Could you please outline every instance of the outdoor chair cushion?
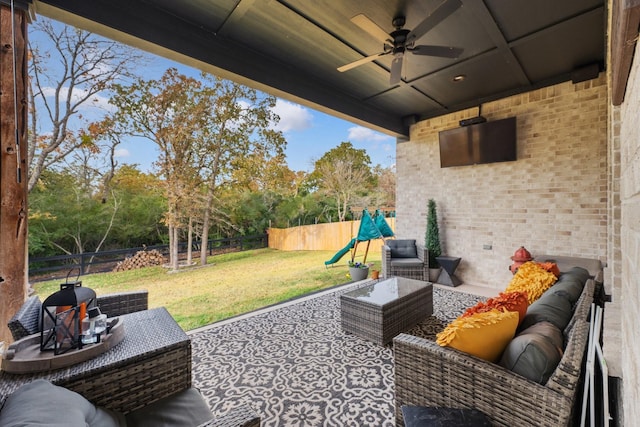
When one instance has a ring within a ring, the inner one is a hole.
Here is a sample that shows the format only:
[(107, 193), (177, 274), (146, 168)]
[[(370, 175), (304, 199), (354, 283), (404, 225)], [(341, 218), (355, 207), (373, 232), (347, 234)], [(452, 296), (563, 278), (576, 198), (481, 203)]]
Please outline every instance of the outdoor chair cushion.
[(66, 427), (71, 426), (122, 427), (127, 426), (124, 417), (120, 414), (96, 406), (77, 393), (62, 387), (56, 386), (45, 380), (38, 379), (19, 388), (8, 397), (0, 413), (0, 425), (4, 427), (33, 426)]
[(500, 360), (500, 365), (531, 380), (544, 385), (555, 370), (562, 357), (562, 350), (564, 339), (561, 330), (551, 323), (547, 322), (540, 322), (524, 330), (513, 339), (506, 348)]
[(402, 239), (398, 240), (389, 240), (385, 243), (389, 246), (391, 253), (391, 258), (418, 258), (415, 239)]
[(209, 408), (198, 390), (194, 388), (189, 388), (172, 395), (159, 400), (151, 404), (127, 414), (126, 419), (128, 427), (166, 427), (189, 426), (197, 426), (212, 419), (213, 416)]
[(589, 273), (585, 268), (575, 267), (565, 273), (562, 273), (558, 281), (553, 285), (552, 289), (556, 292), (560, 290), (567, 292), (567, 296), (570, 300), (572, 304), (575, 304), (578, 300), (582, 292), (584, 285), (589, 278)]
[(57, 386), (45, 380), (39, 379), (22, 386), (8, 397), (0, 412), (0, 426), (7, 427), (49, 426), (54, 427), (82, 426), (91, 427), (169, 427), (198, 426), (211, 420), (213, 416), (199, 391), (194, 388), (185, 389), (132, 412), (125, 416), (117, 412), (96, 406), (79, 394), (63, 387)]
[(530, 305), (524, 318), (520, 326), (520, 331), (528, 328), (536, 323), (543, 321), (549, 322), (561, 329), (565, 328), (573, 316), (573, 306), (567, 292), (563, 290), (555, 290), (552, 288), (546, 292), (536, 301)]
[(416, 258), (397, 258), (391, 260), (391, 266), (394, 267), (408, 268), (409, 267), (422, 267), (424, 264), (420, 259)]

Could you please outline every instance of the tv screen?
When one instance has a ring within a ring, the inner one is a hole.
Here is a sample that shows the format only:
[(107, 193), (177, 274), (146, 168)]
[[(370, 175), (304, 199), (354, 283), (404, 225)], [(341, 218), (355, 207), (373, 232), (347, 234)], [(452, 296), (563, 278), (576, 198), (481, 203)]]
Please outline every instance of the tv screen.
[(440, 132), (439, 137), (441, 167), (449, 167), (498, 162), (513, 161), (517, 160), (516, 117), (471, 125)]

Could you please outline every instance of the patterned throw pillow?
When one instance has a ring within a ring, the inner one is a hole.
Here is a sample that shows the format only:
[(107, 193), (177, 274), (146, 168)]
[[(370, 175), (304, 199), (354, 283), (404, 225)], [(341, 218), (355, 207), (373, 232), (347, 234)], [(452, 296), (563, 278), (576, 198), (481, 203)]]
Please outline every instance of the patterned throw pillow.
[(441, 346), (448, 346), (491, 362), (497, 362), (505, 348), (514, 336), (518, 323), (519, 316), (517, 312), (494, 310), (479, 313), (466, 317), (460, 317), (453, 321), (441, 332), (437, 336), (436, 342)]
[(462, 317), (467, 317), (480, 312), (487, 312), (496, 309), (502, 312), (504, 308), (508, 311), (517, 312), (519, 315), (519, 324), (524, 319), (529, 305), (527, 294), (521, 291), (515, 291), (513, 292), (505, 292), (501, 293), (496, 297), (488, 299), (486, 302), (479, 302), (474, 306), (467, 309), (462, 315)]
[(535, 262), (530, 261), (521, 265), (504, 292), (522, 291), (527, 293), (529, 304), (535, 302), (547, 290), (556, 282), (557, 278), (553, 273), (547, 271)]

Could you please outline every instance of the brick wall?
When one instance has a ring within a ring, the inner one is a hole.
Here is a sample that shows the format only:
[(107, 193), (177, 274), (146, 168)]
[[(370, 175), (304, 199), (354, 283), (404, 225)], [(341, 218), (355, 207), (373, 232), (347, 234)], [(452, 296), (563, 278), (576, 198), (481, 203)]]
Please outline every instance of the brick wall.
[[(518, 161), (440, 169), (438, 132), (458, 126), (459, 120), (478, 115), (478, 107), (417, 123), (411, 129), (410, 142), (397, 143), (397, 237), (425, 239), (427, 200), (432, 197), (437, 203), (443, 249), (447, 255), (463, 257), (456, 274), (466, 283), (503, 289), (511, 278), (509, 270), (510, 257), (519, 246), (524, 245), (533, 255), (550, 254), (599, 258), (605, 261), (607, 256), (607, 154), (607, 90), (605, 76), (601, 75), (598, 79), (576, 84), (569, 82), (484, 104), (480, 113), (489, 120), (517, 116)], [(483, 245), (490, 245), (492, 250), (483, 249)]]
[(620, 110), (620, 173), (621, 227), (621, 246), (620, 250), (622, 267), (621, 294), (618, 303), (621, 307), (621, 322), (623, 389), (624, 418), (630, 426), (640, 420), (640, 363), (637, 355), (640, 351), (640, 328), (638, 327), (640, 298), (639, 278), (640, 274), (640, 121), (640, 66), (638, 62), (640, 48), (636, 47), (634, 63), (628, 83), (624, 102)]

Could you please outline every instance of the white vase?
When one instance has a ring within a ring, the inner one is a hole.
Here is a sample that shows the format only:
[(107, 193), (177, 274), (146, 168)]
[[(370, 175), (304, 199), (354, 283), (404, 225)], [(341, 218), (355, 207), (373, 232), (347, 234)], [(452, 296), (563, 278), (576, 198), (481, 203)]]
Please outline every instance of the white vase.
[(439, 268), (429, 268), (429, 282), (437, 282), (441, 269), (441, 267), (437, 267)]

